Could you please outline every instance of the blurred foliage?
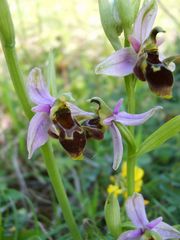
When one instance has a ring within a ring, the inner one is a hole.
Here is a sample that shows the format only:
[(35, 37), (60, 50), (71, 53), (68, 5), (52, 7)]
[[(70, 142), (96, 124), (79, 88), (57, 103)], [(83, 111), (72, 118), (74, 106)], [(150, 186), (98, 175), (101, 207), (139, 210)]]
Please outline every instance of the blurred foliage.
[[(46, 75), (47, 60), (50, 49), (54, 52), (57, 81), (57, 92), (72, 91), (74, 97), (77, 101), (78, 105), (88, 110), (89, 106), (86, 100), (93, 96), (100, 96), (112, 107), (121, 96), (125, 98), (124, 108), (126, 108), (126, 98), (122, 79), (104, 76), (94, 76), (94, 66), (113, 51), (106, 38), (100, 25), (97, 0), (86, 1), (74, 0), (70, 1), (46, 0), (27, 1), (23, 0), (9, 0), (15, 26), (17, 38), (17, 50), (22, 70), (26, 80), (29, 70), (36, 66), (40, 66)], [(13, 89), (2, 52), (0, 50), (0, 103), (0, 204), (0, 239), (7, 240), (13, 239), (24, 240), (55, 239), (70, 240), (69, 232), (63, 218), (61, 210), (57, 204), (40, 152), (36, 152), (31, 160), (27, 160), (26, 139), (28, 122), (25, 117)], [(76, 219), (85, 239), (105, 239), (106, 230), (103, 209), (106, 198), (106, 189), (109, 183), (109, 177), (112, 173), (112, 164), (113, 152), (110, 133), (106, 133), (103, 142), (89, 142), (86, 148), (84, 161), (74, 161), (69, 159), (56, 141), (52, 139), (55, 155), (61, 172), (64, 176), (64, 182)], [(137, 163), (145, 170), (143, 193), (150, 202), (147, 208), (150, 220), (158, 216), (163, 216), (165, 222), (175, 225), (180, 221), (180, 208), (179, 204), (180, 184), (180, 162), (178, 164), (180, 140), (178, 136), (166, 143), (160, 148), (140, 158)], [(147, 84), (138, 81), (136, 91), (137, 113), (143, 112), (156, 105), (162, 105), (164, 110), (150, 120), (144, 125), (136, 128), (136, 141), (139, 145), (145, 138), (166, 121), (178, 114), (179, 100), (178, 90), (180, 83), (180, 66), (177, 66), (175, 73), (174, 96), (172, 100), (163, 100), (150, 93)], [(161, 47), (167, 56), (180, 53), (180, 37), (179, 33), (180, 23), (178, 19), (180, 0), (168, 2), (165, 6), (171, 14), (160, 8), (156, 24), (161, 25), (167, 30), (165, 43)], [(106, 239), (114, 239), (109, 235)], [(125, 157), (126, 159), (126, 145), (125, 147)]]

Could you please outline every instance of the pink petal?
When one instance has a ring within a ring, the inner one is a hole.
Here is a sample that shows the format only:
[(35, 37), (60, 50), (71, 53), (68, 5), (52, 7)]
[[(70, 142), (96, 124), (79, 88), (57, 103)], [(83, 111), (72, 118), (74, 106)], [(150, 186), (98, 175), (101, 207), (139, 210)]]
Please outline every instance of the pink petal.
[(134, 225), (139, 228), (145, 228), (145, 226), (149, 223), (146, 215), (144, 203), (144, 200), (141, 194), (136, 193), (135, 192), (131, 198), (130, 196), (126, 202), (126, 211), (128, 216)]
[(178, 230), (171, 226), (163, 222), (159, 223), (154, 229), (153, 227), (153, 231), (156, 231), (161, 236), (163, 240), (169, 239), (173, 239), (175, 238), (180, 239), (180, 232)]
[(119, 122), (125, 125), (130, 126), (134, 126), (143, 124), (145, 122), (151, 117), (158, 111), (163, 108), (161, 106), (157, 106), (148, 111), (144, 113), (138, 114), (130, 114), (126, 112), (120, 112), (116, 115), (114, 115), (114, 121)]
[(103, 124), (108, 125), (108, 126), (111, 125), (112, 121), (116, 120), (115, 119), (114, 115), (113, 115), (109, 117), (108, 116), (105, 120), (104, 118)]
[(98, 74), (102, 74), (122, 77), (131, 74), (136, 63), (136, 59), (137, 57), (135, 52), (130, 48), (124, 48), (117, 51), (113, 54), (98, 65), (96, 66), (95, 73)]
[(134, 38), (142, 44), (148, 37), (152, 29), (157, 13), (158, 7), (157, 9), (157, 4), (155, 0), (148, 0), (143, 6), (139, 13), (137, 18), (135, 22), (132, 37)]
[(140, 49), (141, 45), (141, 44), (135, 37), (131, 36), (130, 35), (128, 39), (132, 46), (135, 52), (138, 53)]
[(117, 240), (139, 240), (139, 239), (142, 234), (141, 230), (139, 229), (135, 230), (132, 230), (125, 232), (122, 234), (120, 236)]
[(45, 84), (42, 74), (41, 69), (37, 68), (33, 68), (35, 69), (32, 69), (28, 77), (27, 84), (28, 93), (33, 103), (40, 104), (47, 104), (51, 105), (54, 103), (55, 99), (50, 94)]
[(112, 123), (109, 127), (109, 129), (112, 135), (114, 151), (113, 170), (117, 170), (121, 162), (123, 154), (123, 149), (122, 138), (120, 132), (114, 123)]
[(39, 113), (39, 112), (34, 115), (29, 124), (27, 139), (27, 144), (28, 154), (29, 152), (28, 158), (31, 158), (35, 150), (47, 142), (48, 138), (48, 130), (51, 124), (50, 119), (47, 113)]
[(51, 109), (50, 105), (46, 104), (42, 104), (44, 105), (38, 105), (32, 108), (32, 111), (35, 112), (43, 112), (50, 113), (50, 109)]
[(119, 100), (115, 106), (113, 112), (114, 114), (118, 114), (118, 113), (123, 102), (123, 98), (119, 99)]
[(162, 222), (162, 217), (159, 217), (155, 219), (148, 223), (146, 226), (148, 229), (152, 229)]
[(162, 35), (162, 37), (157, 37), (156, 40), (156, 45), (159, 46), (162, 44), (164, 44), (162, 43), (166, 40), (165, 39)]

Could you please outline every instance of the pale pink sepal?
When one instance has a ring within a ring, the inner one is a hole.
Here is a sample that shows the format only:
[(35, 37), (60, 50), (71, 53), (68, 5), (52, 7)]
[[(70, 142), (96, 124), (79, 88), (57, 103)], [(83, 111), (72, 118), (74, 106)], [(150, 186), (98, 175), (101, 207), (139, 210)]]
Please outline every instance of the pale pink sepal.
[(124, 111), (117, 113), (119, 114), (114, 114), (114, 121), (119, 122), (127, 126), (133, 126), (140, 125), (147, 121), (150, 118), (158, 111), (164, 108), (160, 107), (162, 106), (157, 106), (144, 113), (138, 114), (130, 114)]
[(51, 96), (48, 90), (42, 75), (41, 69), (39, 68), (36, 68), (32, 69), (28, 77), (27, 82), (27, 87), (28, 93), (32, 102), (39, 105), (40, 104), (48, 104), (52, 106), (55, 100), (55, 98)]
[(51, 108), (49, 104), (41, 104), (43, 105), (38, 105), (32, 108), (31, 110), (34, 112), (43, 112), (50, 113), (50, 110)]
[(131, 230), (127, 231), (120, 235), (120, 237), (116, 240), (139, 240), (141, 235), (142, 235), (142, 233), (140, 229), (135, 229), (137, 230)]
[(123, 147), (122, 138), (120, 132), (114, 123), (110, 123), (112, 124), (109, 127), (109, 129), (112, 135), (114, 151), (113, 170), (117, 170), (121, 162), (123, 154)]
[(27, 139), (28, 158), (31, 158), (35, 150), (47, 142), (48, 138), (48, 129), (49, 129), (51, 124), (50, 119), (47, 113), (39, 112), (37, 112), (33, 117), (30, 122), (29, 125)]
[(127, 201), (126, 202), (126, 211), (128, 216), (134, 225), (139, 228), (144, 228), (149, 222), (146, 215), (144, 203), (144, 200), (141, 194), (134, 193), (132, 197), (129, 197)]
[(134, 26), (132, 37), (134, 38), (142, 44), (149, 36), (150, 33), (156, 17), (158, 8), (156, 0), (147, 0), (140, 11), (136, 19)]
[(180, 239), (180, 232), (176, 229), (168, 224), (164, 222), (159, 223), (153, 230), (154, 231), (155, 231), (161, 236), (163, 240), (172, 239)]
[(124, 48), (117, 51), (110, 56), (106, 59), (96, 66), (95, 73), (98, 74), (103, 74), (113, 76), (117, 76), (122, 77), (131, 74), (136, 63), (136, 54), (132, 48)]

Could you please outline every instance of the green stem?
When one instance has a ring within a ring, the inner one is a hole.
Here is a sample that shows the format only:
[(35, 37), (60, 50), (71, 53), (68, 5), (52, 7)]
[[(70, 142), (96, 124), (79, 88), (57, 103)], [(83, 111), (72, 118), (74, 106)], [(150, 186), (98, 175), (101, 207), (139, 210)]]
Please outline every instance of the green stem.
[[(135, 150), (129, 145), (128, 145), (127, 164), (127, 180), (128, 196), (131, 196), (134, 192), (134, 179), (135, 172), (134, 174), (135, 168), (136, 159), (135, 156)], [(135, 113), (135, 85), (136, 81), (131, 74), (130, 76), (125, 77), (125, 82), (126, 90), (128, 98), (128, 112), (131, 113)], [(132, 134), (132, 135), (134, 139), (134, 127), (130, 126), (129, 129)]]
[(22, 73), (20, 69), (19, 64), (17, 60), (16, 52), (14, 47), (9, 47), (1, 46), (3, 47), (3, 51), (5, 56), (11, 78), (17, 95), (19, 99), (25, 113), (29, 120), (33, 115), (33, 114), (31, 110), (31, 106), (29, 102), (29, 100), (26, 94), (25, 85), (23, 81), (23, 78)]
[(135, 153), (132, 151), (131, 151), (130, 147), (128, 147), (128, 151), (127, 164), (127, 182), (128, 196), (130, 196), (134, 193), (135, 185), (135, 166), (136, 160)]
[(69, 202), (66, 194), (62, 180), (57, 166), (57, 163), (53, 155), (53, 153), (52, 148), (50, 144), (46, 144), (40, 149), (42, 149), (42, 153), (44, 158), (47, 169), (50, 179), (55, 191), (56, 195), (57, 198), (62, 209), (65, 220), (67, 222), (73, 238), (75, 240), (82, 240), (73, 216)]
[[(49, 144), (45, 144), (41, 149), (42, 149), (43, 156), (45, 161), (46, 167), (50, 178), (56, 194), (56, 196), (62, 209), (64, 216), (65, 219), (67, 223), (72, 236), (74, 240), (82, 240), (77, 226), (75, 222), (65, 190), (62, 181), (60, 173), (58, 170), (58, 167), (51, 148)], [(25, 88), (21, 71), (18, 62), (15, 49), (13, 46), (11, 47), (4, 46), (4, 44), (2, 44), (3, 49), (6, 60), (13, 84), (24, 111), (29, 120), (32, 116), (31, 107), (29, 103)]]
[[(135, 151), (128, 143), (127, 165), (127, 182), (128, 196), (130, 196), (133, 194), (135, 187), (135, 180), (134, 182), (135, 176), (135, 164), (136, 162)], [(129, 75), (124, 78), (125, 82), (125, 84), (128, 100), (128, 112), (133, 114), (134, 112), (135, 114), (135, 90), (136, 80), (134, 76), (133, 75)], [(132, 135), (134, 139), (134, 127), (130, 125), (129, 129), (132, 134)], [(129, 47), (129, 43), (127, 38), (125, 36), (125, 47)]]

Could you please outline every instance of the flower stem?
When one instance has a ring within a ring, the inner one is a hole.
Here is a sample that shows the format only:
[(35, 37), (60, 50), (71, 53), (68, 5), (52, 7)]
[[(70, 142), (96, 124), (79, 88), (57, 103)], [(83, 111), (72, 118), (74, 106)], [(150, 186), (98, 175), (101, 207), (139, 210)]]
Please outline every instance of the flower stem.
[(136, 160), (134, 152), (133, 153), (128, 145), (128, 150), (127, 165), (127, 184), (128, 196), (129, 196), (133, 195), (135, 187), (135, 166)]
[[(74, 240), (82, 240), (77, 226), (75, 222), (65, 190), (62, 181), (60, 173), (58, 170), (57, 162), (56, 161), (53, 154), (52, 149), (49, 144), (45, 144), (42, 148), (42, 152), (48, 173), (56, 194), (56, 196), (62, 209), (64, 216), (72, 236)], [(7, 46), (2, 43), (2, 45), (4, 53), (6, 60), (13, 84), (24, 111), (28, 119), (31, 119), (32, 115), (30, 103), (29, 103), (24, 84), (23, 79), (23, 77), (19, 66), (15, 48), (14, 46)]]
[(62, 209), (64, 217), (68, 225), (71, 232), (72, 236), (74, 240), (82, 240), (82, 238), (81, 237), (73, 216), (72, 213), (64, 187), (59, 171), (57, 165), (55, 158), (54, 159), (52, 148), (50, 144), (46, 144), (40, 149), (42, 149), (42, 153), (44, 158), (48, 173), (55, 191), (56, 195)]
[[(128, 196), (130, 196), (133, 194), (135, 187), (134, 189), (135, 182), (134, 184), (135, 172), (134, 174), (135, 168), (136, 159), (135, 157), (135, 153), (134, 148), (133, 150), (129, 144), (128, 148), (127, 161), (127, 180)], [(135, 78), (131, 75), (125, 77), (125, 82), (126, 90), (128, 98), (128, 112), (131, 113), (135, 113), (135, 86), (136, 82)], [(129, 128), (134, 138), (134, 127), (130, 126)]]
[[(127, 182), (128, 196), (130, 196), (134, 193), (134, 189), (135, 181), (134, 182), (135, 176), (135, 167), (136, 159), (135, 154), (136, 150), (132, 149), (133, 148), (129, 145), (128, 145), (127, 164)], [(124, 78), (125, 82), (125, 84), (128, 100), (128, 112), (133, 114), (134, 112), (135, 114), (135, 91), (136, 79), (133, 75), (129, 75)], [(125, 37), (124, 47), (129, 47), (129, 42), (126, 36)], [(133, 126), (129, 126), (129, 129), (131, 132), (134, 139), (134, 128)]]

